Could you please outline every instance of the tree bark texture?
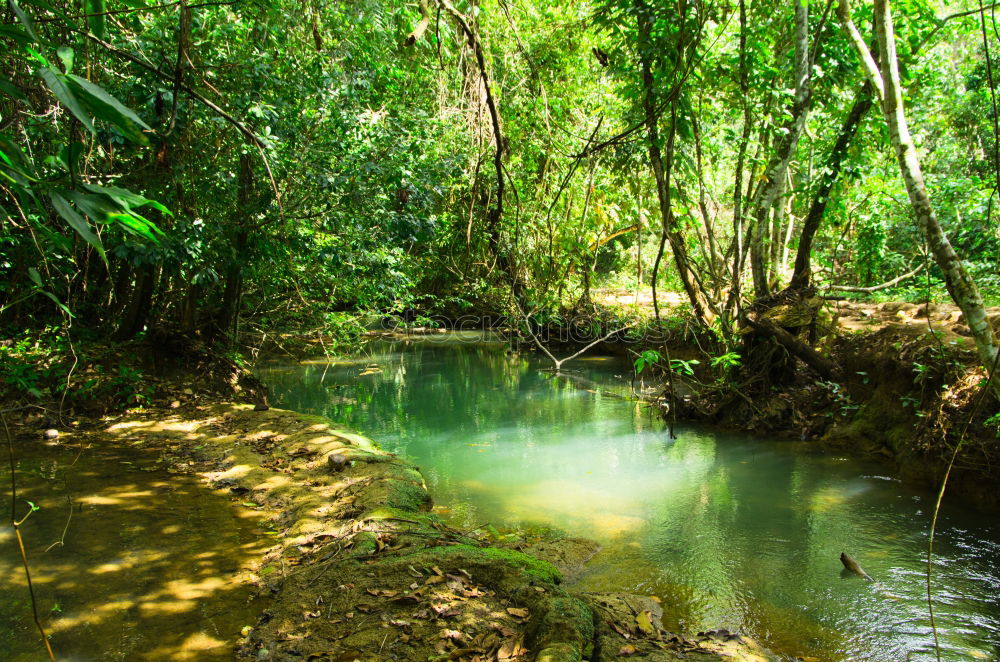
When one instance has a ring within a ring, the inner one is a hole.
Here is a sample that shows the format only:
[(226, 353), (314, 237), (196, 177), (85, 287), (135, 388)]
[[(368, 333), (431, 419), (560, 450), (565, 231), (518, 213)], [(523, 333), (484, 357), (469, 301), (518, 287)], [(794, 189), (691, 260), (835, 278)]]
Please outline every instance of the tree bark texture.
[(782, 134), (775, 141), (775, 148), (764, 174), (763, 183), (754, 200), (750, 244), (751, 267), (756, 298), (761, 298), (769, 293), (766, 264), (767, 256), (764, 240), (769, 214), (779, 195), (792, 157), (804, 128), (811, 100), (808, 16), (808, 0), (793, 0), (795, 16), (795, 75), (796, 89), (791, 119), (784, 125)]
[[(928, 247), (943, 275), (946, 287), (953, 300), (960, 308), (973, 337), (979, 359), (986, 370), (990, 371), (996, 359), (997, 350), (982, 298), (977, 287), (938, 221), (925, 184), (915, 146), (909, 131), (904, 109), (891, 11), (888, 0), (875, 0), (875, 23), (880, 52), (881, 67), (877, 65), (852, 21), (848, 0), (839, 0), (838, 15), (864, 65), (869, 81), (875, 89), (879, 99), (917, 224), (926, 239)], [(993, 392), (1000, 399), (1000, 380), (993, 380)]]

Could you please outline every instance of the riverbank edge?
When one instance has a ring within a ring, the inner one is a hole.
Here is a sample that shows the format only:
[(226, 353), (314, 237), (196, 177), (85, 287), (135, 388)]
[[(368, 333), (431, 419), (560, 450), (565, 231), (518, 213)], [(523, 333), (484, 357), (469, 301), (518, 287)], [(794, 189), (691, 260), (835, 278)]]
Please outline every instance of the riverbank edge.
[[(670, 391), (670, 382), (661, 371), (656, 391), (645, 398), (668, 418), (675, 415), (678, 422), (703, 423), (745, 433), (796, 442), (803, 451), (847, 454), (882, 464), (904, 483), (936, 492), (954, 459), (948, 479), (947, 494), (978, 510), (995, 513), (1000, 507), (1000, 476), (991, 470), (1000, 460), (1000, 431), (989, 419), (998, 409), (991, 396), (979, 397), (986, 376), (969, 341), (942, 327), (920, 329), (899, 325), (889, 325), (875, 330), (828, 334), (817, 346), (840, 370), (835, 380), (826, 380), (799, 363), (789, 381), (766, 388), (721, 385), (708, 365), (712, 359), (703, 352), (707, 339), (680, 337), (665, 340), (672, 358), (691, 365), (692, 374), (673, 376), (674, 395)], [(622, 343), (613, 341), (603, 342), (597, 350), (632, 359), (644, 349), (663, 350), (664, 343)]]
[[(339, 427), (325, 418), (284, 410), (218, 402), (129, 416), (106, 428), (109, 443), (127, 435), (146, 434), (191, 459), (191, 467), (212, 489), (221, 490), (265, 512), (277, 539), (254, 572), (262, 609), (258, 624), (245, 629), (235, 657), (245, 660), (361, 660), (408, 659), (577, 661), (618, 659), (619, 653), (646, 655), (646, 659), (759, 660), (778, 659), (747, 638), (735, 638), (722, 631), (687, 636), (663, 632), (652, 610), (638, 609), (652, 602), (640, 596), (625, 596), (623, 612), (609, 611), (607, 596), (579, 595), (561, 588), (561, 572), (548, 562), (519, 551), (496, 546), (453, 529), (429, 512), (431, 499), (419, 470), (366, 438)], [(419, 626), (411, 616), (436, 599), (429, 594), (437, 585), (458, 586), (461, 610), (449, 608)], [(406, 644), (400, 652), (385, 648), (389, 636)], [(434, 631), (433, 641), (417, 645), (419, 631)], [(489, 610), (488, 618), (461, 619), (477, 610)], [(367, 604), (367, 614), (369, 627), (357, 626)]]

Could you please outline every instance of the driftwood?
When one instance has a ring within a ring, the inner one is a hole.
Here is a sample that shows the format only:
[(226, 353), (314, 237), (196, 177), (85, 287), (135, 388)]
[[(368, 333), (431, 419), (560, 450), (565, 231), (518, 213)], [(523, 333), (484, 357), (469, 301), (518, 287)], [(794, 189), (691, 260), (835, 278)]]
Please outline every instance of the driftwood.
[(866, 573), (856, 561), (850, 556), (843, 552), (840, 554), (840, 559), (846, 570), (868, 581), (874, 581), (872, 577)]
[(897, 277), (889, 281), (873, 286), (868, 287), (837, 285), (830, 285), (825, 288), (827, 290), (832, 290), (863, 293), (871, 293), (889, 288), (917, 275), (924, 267), (924, 264), (920, 264), (914, 269), (907, 273)]
[(573, 354), (563, 359), (557, 359), (530, 329), (530, 322), (526, 316), (525, 320), (528, 333), (537, 346), (553, 361), (555, 367), (554, 370), (557, 374), (560, 372), (562, 365), (580, 356), (596, 345), (621, 332), (629, 329), (636, 325), (628, 325), (614, 330), (595, 340)]

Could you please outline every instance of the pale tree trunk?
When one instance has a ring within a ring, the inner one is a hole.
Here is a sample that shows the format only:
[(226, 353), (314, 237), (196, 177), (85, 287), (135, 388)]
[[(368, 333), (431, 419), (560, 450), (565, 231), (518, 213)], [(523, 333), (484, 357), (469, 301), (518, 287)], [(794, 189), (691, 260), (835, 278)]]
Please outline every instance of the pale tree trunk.
[(770, 233), (769, 260), (767, 267), (769, 288), (773, 289), (778, 287), (782, 275), (780, 262), (785, 243), (784, 238), (785, 233), (783, 229), (787, 217), (789, 226), (793, 220), (789, 213), (791, 207), (793, 184), (790, 173), (787, 169), (776, 199), (776, 203), (773, 208)]
[(790, 193), (793, 188), (793, 183), (789, 172), (787, 184), (789, 194), (786, 198), (783, 208), (783, 212), (784, 216), (787, 220), (782, 241), (779, 265), (777, 270), (779, 279), (784, 278), (787, 270), (791, 240), (796, 222), (796, 218), (793, 213), (793, 207), (794, 195)]
[(808, 17), (808, 0), (793, 0), (795, 4), (795, 74), (796, 90), (791, 120), (784, 126), (785, 132), (775, 140), (775, 148), (764, 174), (764, 181), (754, 200), (752, 216), (753, 225), (750, 244), (751, 269), (754, 281), (755, 297), (760, 298), (769, 294), (766, 263), (768, 255), (764, 245), (764, 236), (767, 229), (769, 214), (783, 187), (784, 181), (791, 159), (804, 128), (811, 98)]
[[(839, 0), (838, 15), (864, 65), (867, 76), (880, 102), (915, 217), (936, 263), (942, 272), (949, 294), (962, 311), (973, 337), (980, 360), (988, 372), (996, 360), (997, 350), (981, 296), (975, 283), (967, 271), (938, 221), (925, 185), (915, 147), (909, 132), (903, 106), (892, 19), (888, 0), (875, 0), (875, 22), (880, 51), (881, 68), (875, 61), (852, 21), (848, 0)], [(1000, 399), (1000, 380), (993, 380), (993, 392)]]

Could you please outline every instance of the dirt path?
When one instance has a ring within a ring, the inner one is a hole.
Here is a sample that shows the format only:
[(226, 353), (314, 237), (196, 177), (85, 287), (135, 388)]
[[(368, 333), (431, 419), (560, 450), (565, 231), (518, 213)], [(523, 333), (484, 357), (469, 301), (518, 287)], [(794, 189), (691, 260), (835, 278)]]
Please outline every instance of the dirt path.
[[(968, 327), (964, 324), (962, 311), (955, 304), (935, 303), (929, 305), (900, 302), (869, 303), (846, 300), (829, 300), (823, 308), (831, 318), (836, 333), (873, 333), (888, 328), (895, 328), (907, 335), (927, 332), (929, 328), (941, 332), (950, 340), (971, 338)], [(607, 289), (595, 290), (594, 299), (597, 304), (637, 313), (649, 319), (654, 317), (651, 289), (645, 288), (638, 291), (622, 289)], [(662, 315), (669, 315), (670, 311), (688, 304), (683, 293), (667, 292), (658, 294)], [(987, 308), (989, 320), (995, 330), (1000, 330), (1000, 307)]]

